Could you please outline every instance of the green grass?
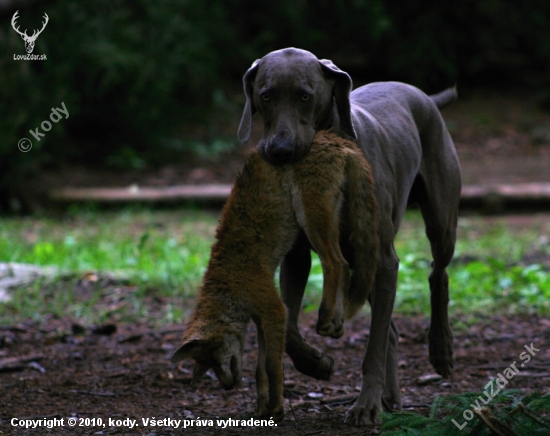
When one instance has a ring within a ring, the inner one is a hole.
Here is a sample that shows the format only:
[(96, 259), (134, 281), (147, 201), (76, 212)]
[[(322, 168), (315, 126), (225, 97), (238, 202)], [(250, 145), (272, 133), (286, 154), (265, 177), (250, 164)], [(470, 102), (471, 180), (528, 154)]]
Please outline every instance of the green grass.
[[(454, 260), (449, 267), (451, 303), (450, 310), (455, 313), (523, 313), (536, 312), (550, 315), (550, 243), (546, 235), (550, 235), (550, 224), (546, 215), (529, 219), (522, 217), (513, 219), (473, 217), (459, 219), (458, 239)], [(407, 214), (394, 246), (400, 259), (399, 279), (395, 307), (397, 312), (412, 314), (430, 314), (430, 306), (428, 280), (431, 258), (430, 246), (424, 232), (424, 225), (419, 213), (412, 211)], [(322, 272), (319, 259), (315, 258), (309, 285), (310, 295), (317, 295), (322, 287)], [(546, 265), (539, 262), (546, 260)]]
[[(0, 261), (7, 261), (56, 266), (78, 277), (87, 271), (111, 272), (126, 279), (133, 292), (128, 292), (124, 318), (148, 316), (147, 298), (157, 297), (163, 304), (163, 320), (179, 322), (185, 313), (181, 306), (184, 298), (195, 294), (207, 264), (218, 215), (194, 211), (156, 211), (129, 209), (113, 212), (100, 212), (80, 208), (59, 219), (40, 217), (0, 218)], [(510, 313), (527, 312), (550, 313), (550, 276), (549, 272), (550, 244), (546, 236), (550, 231), (547, 217), (542, 217), (520, 221), (501, 218), (461, 218), (459, 222), (459, 238), (454, 263), (450, 266), (451, 310), (455, 313)], [(424, 233), (422, 220), (417, 212), (409, 212), (406, 217), (396, 243), (396, 249), (401, 260), (396, 305), (396, 311), (409, 314), (429, 313), (428, 277), (431, 259), (429, 245)], [(69, 314), (74, 317), (92, 319), (97, 315), (97, 301), (104, 297), (99, 289), (90, 295), (80, 296), (68, 291), (76, 287), (64, 281), (64, 291), (60, 292), (57, 285), (39, 283), (13, 291), (14, 299), (8, 303), (0, 303), (0, 323), (14, 318), (37, 318), (45, 314)], [(322, 273), (319, 259), (315, 257), (304, 304), (307, 311), (317, 308), (322, 288)], [(101, 311), (101, 318), (109, 317), (109, 311)]]
[(206, 265), (217, 220), (217, 216), (195, 212), (165, 212), (159, 213), (127, 210), (120, 212), (77, 212), (64, 219), (38, 218), (12, 218), (0, 220), (0, 261), (6, 261), (55, 266), (78, 274), (89, 270), (108, 271), (143, 282), (165, 286), (176, 287), (186, 293), (194, 293)]
[[(0, 219), (0, 261), (16, 262), (55, 266), (77, 278), (90, 271), (97, 271), (118, 277), (134, 291), (125, 294), (128, 301), (123, 319), (131, 319), (147, 315), (145, 296), (155, 296), (164, 301), (166, 321), (180, 320), (183, 316), (182, 299), (195, 295), (206, 267), (217, 221), (217, 215), (190, 211), (180, 212), (152, 212), (145, 210), (128, 210), (101, 213), (80, 209), (61, 219), (28, 217)], [(40, 282), (11, 291), (14, 299), (8, 303), (0, 303), (0, 323), (27, 318), (37, 319), (46, 314), (94, 320), (106, 318), (110, 309), (97, 310), (98, 299), (106, 298), (99, 289), (85, 295), (73, 295), (78, 284), (76, 279), (53, 284)]]

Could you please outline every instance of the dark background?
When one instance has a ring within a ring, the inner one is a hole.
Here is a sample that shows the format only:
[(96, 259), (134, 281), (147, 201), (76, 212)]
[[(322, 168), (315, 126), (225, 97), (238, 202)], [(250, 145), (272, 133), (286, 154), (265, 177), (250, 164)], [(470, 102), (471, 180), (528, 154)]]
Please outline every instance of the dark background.
[[(20, 181), (44, 167), (53, 168), (65, 162), (124, 169), (151, 167), (208, 150), (213, 152), (236, 146), (236, 125), (244, 102), (240, 79), (253, 61), (271, 51), (291, 45), (309, 50), (321, 58), (329, 58), (353, 77), (355, 86), (378, 80), (398, 80), (414, 84), (430, 94), (457, 83), (461, 92), (482, 87), (506, 92), (519, 89), (534, 96), (541, 107), (550, 107), (550, 4), (549, 0), (467, 0), (447, 2), (431, 0), (282, 0), (275, 2), (244, 0), (148, 0), (38, 1), (0, 0), (0, 205), (17, 190)], [(26, 54), (23, 40), (11, 27), (11, 18), (18, 9), (20, 30), (40, 29), (44, 12), (49, 15), (49, 23), (37, 40), (33, 55), (47, 54), (47, 61), (14, 61), (14, 55)], [(58, 122), (39, 142), (30, 135), (63, 101), (71, 116)], [(33, 140), (32, 152), (21, 153), (16, 144), (23, 137)]]

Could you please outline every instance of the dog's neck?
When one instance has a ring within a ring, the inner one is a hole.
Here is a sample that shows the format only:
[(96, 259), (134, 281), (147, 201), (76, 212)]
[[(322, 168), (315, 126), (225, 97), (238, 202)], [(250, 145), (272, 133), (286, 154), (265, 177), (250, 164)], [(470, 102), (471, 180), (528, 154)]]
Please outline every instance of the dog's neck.
[(316, 124), (316, 131), (327, 130), (331, 130), (335, 133), (341, 136), (343, 135), (340, 129), (340, 118), (337, 109), (336, 104), (333, 104), (332, 108), (331, 108), (322, 116), (321, 116)]

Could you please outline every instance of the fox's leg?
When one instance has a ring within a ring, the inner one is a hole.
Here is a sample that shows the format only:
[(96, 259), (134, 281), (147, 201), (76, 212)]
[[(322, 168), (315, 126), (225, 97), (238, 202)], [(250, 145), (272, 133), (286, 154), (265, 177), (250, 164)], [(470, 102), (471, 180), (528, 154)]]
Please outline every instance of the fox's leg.
[(302, 195), (301, 216), (297, 219), (308, 237), (310, 243), (319, 256), (323, 271), (323, 293), (319, 311), (319, 316), (317, 324), (317, 333), (323, 336), (328, 336), (339, 339), (344, 333), (344, 294), (347, 290), (349, 281), (349, 267), (340, 250), (339, 229), (339, 217), (343, 200), (340, 190), (328, 189), (319, 190), (318, 195)]
[(260, 418), (272, 418), (276, 421), (281, 421), (284, 417), (283, 390), (284, 379), (283, 370), (283, 358), (285, 338), (285, 323), (286, 311), (274, 287), (271, 293), (262, 299), (262, 306), (255, 317), (258, 333), (259, 354), (256, 375), (258, 398), (257, 413)]
[(280, 277), (281, 297), (287, 308), (286, 339), (286, 352), (292, 360), (295, 367), (299, 372), (317, 379), (329, 380), (333, 370), (334, 363), (333, 359), (307, 343), (300, 333), (298, 327), (298, 321), (301, 305), (311, 266), (311, 259), (310, 246), (305, 234), (301, 233), (290, 252), (285, 257), (280, 268)]
[(257, 403), (257, 408), (256, 413), (258, 417), (265, 417), (269, 415), (269, 385), (266, 367), (266, 344), (264, 332), (260, 322), (256, 322), (258, 346), (259, 347), (258, 356), (258, 360), (256, 370)]

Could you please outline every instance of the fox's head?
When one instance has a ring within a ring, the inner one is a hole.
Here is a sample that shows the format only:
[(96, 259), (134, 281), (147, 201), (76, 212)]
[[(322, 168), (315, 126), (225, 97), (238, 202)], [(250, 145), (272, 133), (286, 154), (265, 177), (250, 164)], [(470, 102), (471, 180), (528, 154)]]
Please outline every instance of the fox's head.
[(192, 358), (196, 361), (191, 384), (194, 385), (209, 369), (213, 370), (223, 387), (228, 390), (240, 385), (242, 378), (242, 357), (244, 349), (244, 334), (236, 330), (228, 330), (222, 325), (200, 321), (195, 319), (188, 328), (184, 337), (184, 341), (171, 358), (171, 362), (175, 363), (187, 358)]

